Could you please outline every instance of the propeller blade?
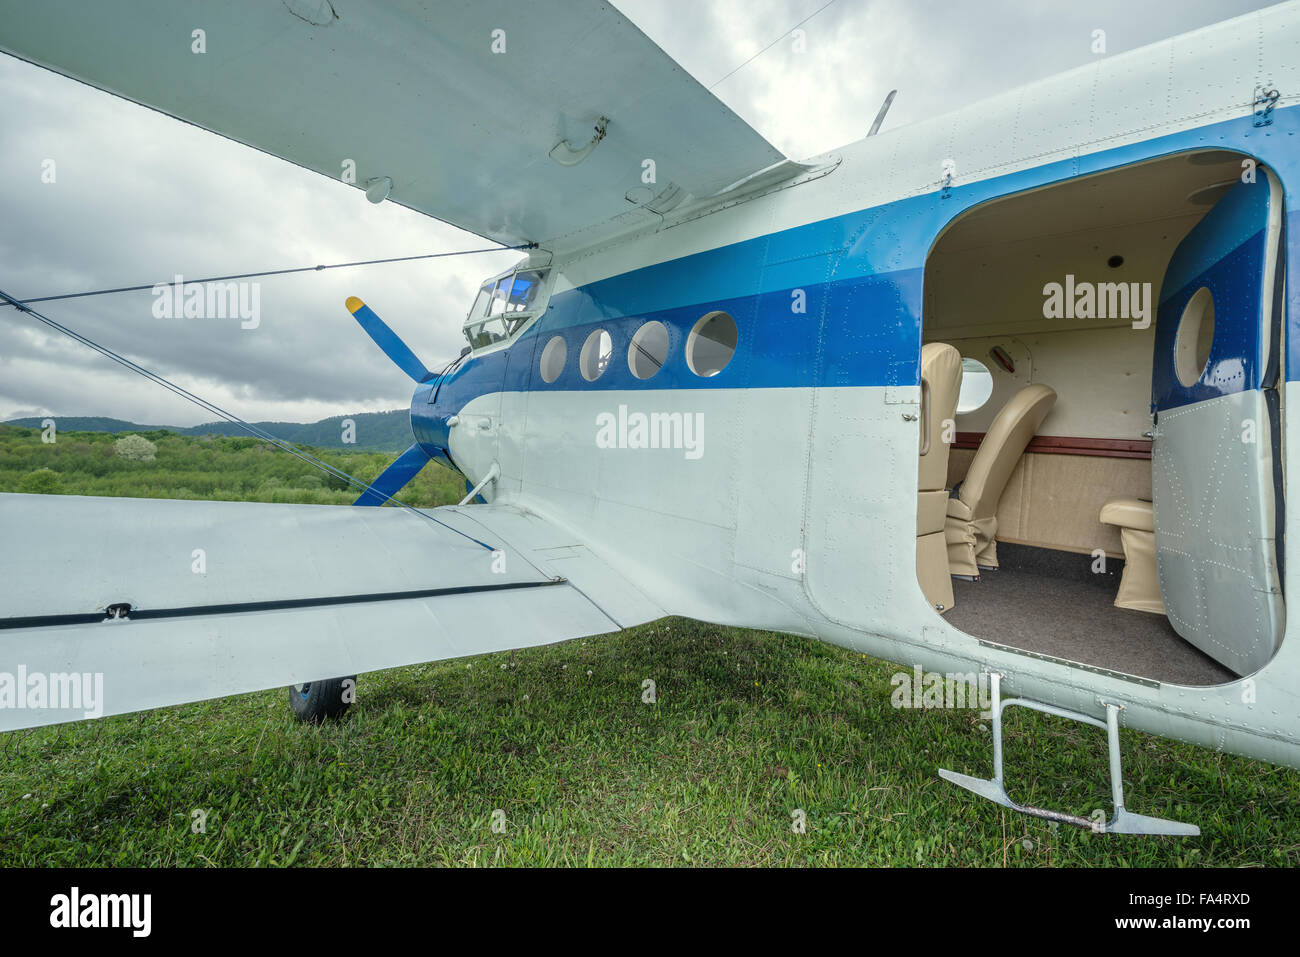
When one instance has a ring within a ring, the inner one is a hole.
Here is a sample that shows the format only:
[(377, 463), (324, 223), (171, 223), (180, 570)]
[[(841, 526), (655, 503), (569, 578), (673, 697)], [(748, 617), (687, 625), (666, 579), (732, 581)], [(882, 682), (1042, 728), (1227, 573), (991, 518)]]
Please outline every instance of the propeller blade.
[(381, 474), (371, 485), (352, 505), (359, 506), (381, 506), (387, 500), (386, 496), (393, 496), (410, 482), (421, 470), (429, 460), (429, 456), (418, 443), (413, 444), (384, 470)]
[(360, 298), (354, 296), (346, 299), (346, 307), (363, 329), (388, 357), (394, 363), (417, 383), (422, 383), (432, 378), (432, 374), (393, 330), (369, 308)]

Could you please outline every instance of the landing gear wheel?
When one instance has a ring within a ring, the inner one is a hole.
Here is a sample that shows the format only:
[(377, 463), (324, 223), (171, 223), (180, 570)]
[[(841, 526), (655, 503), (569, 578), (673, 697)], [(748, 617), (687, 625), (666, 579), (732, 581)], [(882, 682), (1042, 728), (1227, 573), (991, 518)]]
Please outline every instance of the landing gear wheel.
[(290, 708), (296, 720), (320, 724), (323, 720), (340, 718), (355, 698), (356, 676), (314, 681), (288, 687)]

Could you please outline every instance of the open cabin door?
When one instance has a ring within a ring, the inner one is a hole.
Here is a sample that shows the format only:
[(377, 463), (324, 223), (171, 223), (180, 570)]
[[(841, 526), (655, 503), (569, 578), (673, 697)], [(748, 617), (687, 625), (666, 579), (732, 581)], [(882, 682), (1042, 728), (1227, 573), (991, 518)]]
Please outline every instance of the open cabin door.
[(1258, 167), (1254, 182), (1236, 182), (1177, 247), (1164, 277), (1155, 333), (1152, 392), (1155, 427), (1152, 460), (1155, 536), (1160, 588), (1171, 626), (1190, 643), (1242, 676), (1255, 672), (1274, 655), (1284, 628), (1284, 608), (1280, 573), (1283, 494), (1281, 465), (1280, 342), (1282, 303), (1282, 191), (1271, 172)]

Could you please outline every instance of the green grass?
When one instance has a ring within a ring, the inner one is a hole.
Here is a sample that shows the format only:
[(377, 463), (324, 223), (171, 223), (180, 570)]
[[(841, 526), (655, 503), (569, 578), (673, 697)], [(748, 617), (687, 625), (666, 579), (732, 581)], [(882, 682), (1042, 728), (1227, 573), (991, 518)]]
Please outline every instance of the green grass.
[[(0, 424), (0, 492), (29, 492), (82, 495), (349, 505), (358, 497), (359, 490), (264, 441), (251, 437), (191, 437), (163, 431), (135, 433), (148, 438), (157, 448), (153, 461), (128, 461), (114, 452), (118, 434), (60, 431), (54, 443), (41, 442), (41, 430)], [(400, 495), (403, 502), (419, 506), (434, 506), (459, 501), (465, 494), (464, 479), (447, 469), (435, 466), (424, 469)], [(384, 452), (342, 451), (303, 447), (329, 464), (365, 482), (372, 482), (397, 454)]]
[[(341, 721), (316, 728), (292, 722), (283, 690), (0, 736), (0, 865), (656, 865), (1293, 866), (1300, 863), (1300, 774), (1127, 731), (1123, 735), (1128, 804), (1133, 810), (1194, 821), (1204, 833), (1196, 839), (1104, 836), (1007, 812), (936, 778), (937, 766), (989, 774), (989, 734), (974, 711), (896, 710), (889, 703), (894, 666), (803, 638), (737, 630), (674, 619), (609, 636), (361, 676), (357, 703)], [(1007, 758), (1013, 797), (1084, 813), (1109, 806), (1103, 733), (1044, 716), (1012, 713), (1007, 722)], [(657, 703), (642, 703), (642, 680), (656, 681)], [(207, 811), (206, 833), (192, 833), (192, 811)], [(795, 809), (807, 812), (806, 834), (791, 831)], [(495, 809), (505, 812), (505, 833), (491, 830)]]
[[(1124, 731), (1127, 804), (1133, 811), (1195, 822), (1204, 832), (1196, 839), (1105, 836), (1008, 812), (938, 779), (937, 767), (991, 774), (990, 733), (975, 711), (894, 710), (889, 679), (899, 668), (808, 639), (724, 628), (674, 618), (602, 638), (362, 675), (356, 706), (339, 722), (315, 728), (293, 722), (283, 689), (0, 736), (0, 865), (659, 865), (1294, 866), (1300, 863), (1300, 773)], [(150, 434), (159, 449), (154, 462), (128, 462), (112, 453), (113, 435), (61, 433), (55, 445), (40, 444), (39, 431), (0, 426), (0, 492), (34, 486), (62, 492), (346, 504), (356, 493), (317, 483), (301, 462), (252, 440)], [(1110, 808), (1103, 732), (1015, 708), (1005, 721), (1009, 787), (1016, 800), (1082, 813)], [(446, 470), (428, 467), (402, 497), (417, 505), (437, 505), (460, 498), (464, 483)], [(392, 456), (333, 452), (322, 457), (371, 480)], [(646, 677), (657, 683), (657, 703), (641, 702)], [(807, 833), (792, 832), (794, 810), (806, 812)], [(192, 832), (193, 811), (206, 811), (206, 833)], [(504, 834), (491, 829), (497, 808), (505, 814)]]

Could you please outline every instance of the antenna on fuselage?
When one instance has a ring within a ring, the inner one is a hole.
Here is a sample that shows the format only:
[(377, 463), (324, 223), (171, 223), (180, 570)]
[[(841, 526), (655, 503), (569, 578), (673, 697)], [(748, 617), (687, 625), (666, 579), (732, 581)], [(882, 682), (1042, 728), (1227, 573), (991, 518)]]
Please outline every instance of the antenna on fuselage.
[(871, 127), (867, 135), (869, 137), (877, 134), (892, 103), (898, 91), (896, 89), (890, 91), (879, 110)]

